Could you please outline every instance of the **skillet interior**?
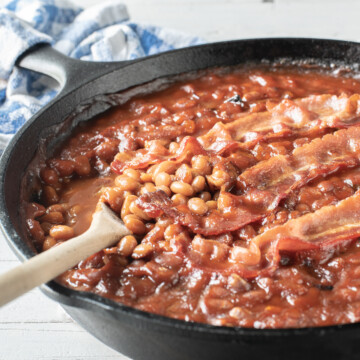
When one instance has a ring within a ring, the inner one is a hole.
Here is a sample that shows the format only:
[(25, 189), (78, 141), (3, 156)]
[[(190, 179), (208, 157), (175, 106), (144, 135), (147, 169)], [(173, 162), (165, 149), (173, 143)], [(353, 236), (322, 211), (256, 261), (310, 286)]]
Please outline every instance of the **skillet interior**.
[[(3, 154), (0, 165), (0, 195), (1, 225), (8, 241), (19, 257), (28, 258), (34, 254), (29, 244), (22, 240), (26, 238), (21, 226), (19, 209), (21, 180), (27, 167), (42, 143), (54, 133), (54, 126), (60, 126), (67, 117), (67, 135), (79, 121), (86, 120), (107, 109), (113, 102), (102, 95), (115, 93), (158, 79), (216, 66), (230, 66), (248, 62), (257, 62), (265, 59), (271, 62), (283, 58), (298, 60), (314, 59), (317, 63), (328, 65), (339, 63), (352, 66), (357, 70), (357, 62), (360, 57), (360, 44), (339, 41), (301, 39), (258, 39), (211, 44), (172, 52), (128, 63), (117, 63), (107, 66), (72, 63), (64, 64), (69, 79), (62, 93), (55, 100), (36, 115), (19, 131)], [(184, 359), (205, 358), (209, 359), (232, 358), (237, 355), (243, 355), (250, 359), (258, 359), (263, 356), (272, 359), (278, 359), (286, 355), (296, 359), (306, 356), (312, 358), (323, 356), (348, 359), (357, 359), (357, 341), (360, 337), (360, 328), (358, 324), (320, 328), (273, 330), (263, 330), (217, 327), (208, 325), (188, 323), (143, 312), (117, 304), (94, 294), (77, 292), (63, 287), (53, 281), (41, 288), (45, 293), (63, 305), (72, 317), (103, 342), (131, 357), (138, 359)], [(42, 146), (42, 151), (47, 152), (63, 138), (58, 137)]]

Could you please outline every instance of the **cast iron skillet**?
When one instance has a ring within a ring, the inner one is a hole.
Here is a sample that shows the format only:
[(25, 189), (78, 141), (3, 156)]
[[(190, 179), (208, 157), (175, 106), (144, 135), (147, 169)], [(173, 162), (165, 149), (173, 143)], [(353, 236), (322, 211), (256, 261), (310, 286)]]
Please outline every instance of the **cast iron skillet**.
[[(272, 62), (284, 57), (296, 60), (313, 59), (321, 64), (342, 63), (356, 67), (360, 58), (360, 44), (350, 42), (308, 39), (258, 39), (217, 43), (174, 51), (134, 61), (114, 63), (90, 63), (72, 60), (58, 53), (47, 46), (33, 48), (18, 61), (19, 65), (54, 77), (63, 86), (60, 94), (23, 126), (13, 139), (3, 154), (0, 164), (0, 196), (1, 226), (9, 244), (21, 259), (30, 258), (34, 253), (22, 229), (19, 209), (21, 180), (26, 168), (41, 145), (44, 152), (49, 151), (69, 133), (65, 130), (64, 136), (56, 135), (56, 125), (61, 124), (67, 119), (68, 128), (105, 110), (113, 103), (112, 97), (106, 95), (120, 92), (134, 86), (175, 75), (218, 66), (229, 66), (266, 59)], [(176, 320), (144, 312), (121, 305), (96, 295), (67, 289), (52, 281), (41, 288), (44, 293), (61, 304), (70, 315), (87, 330), (106, 344), (131, 358), (164, 360), (177, 359), (282, 359), (359, 359), (360, 324), (315, 328), (270, 330), (218, 327)]]

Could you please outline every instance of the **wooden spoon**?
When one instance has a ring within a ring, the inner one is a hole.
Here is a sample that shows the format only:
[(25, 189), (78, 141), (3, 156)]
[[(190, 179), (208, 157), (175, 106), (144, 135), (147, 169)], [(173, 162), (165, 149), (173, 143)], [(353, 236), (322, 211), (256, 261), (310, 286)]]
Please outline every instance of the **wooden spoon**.
[(0, 276), (0, 306), (1, 306), (22, 295), (35, 287), (47, 282), (74, 266), (80, 261), (85, 259), (89, 256), (109, 246), (122, 237), (131, 233), (126, 227), (118, 216), (103, 203), (99, 203), (98, 211), (94, 213), (91, 225), (87, 231), (79, 236), (69, 240), (42, 253), (33, 257), (22, 264)]

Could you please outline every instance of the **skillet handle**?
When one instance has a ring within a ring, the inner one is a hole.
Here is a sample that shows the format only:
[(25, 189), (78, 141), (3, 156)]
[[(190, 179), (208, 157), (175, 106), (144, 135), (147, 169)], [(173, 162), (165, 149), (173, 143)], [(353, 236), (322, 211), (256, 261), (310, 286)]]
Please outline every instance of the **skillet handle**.
[(49, 76), (57, 81), (60, 85), (62, 94), (67, 93), (79, 86), (113, 70), (118, 69), (130, 63), (132, 61), (110, 62), (94, 62), (77, 60), (69, 57), (52, 48), (49, 44), (37, 44), (28, 50), (17, 59), (16, 65), (22, 68), (34, 71)]

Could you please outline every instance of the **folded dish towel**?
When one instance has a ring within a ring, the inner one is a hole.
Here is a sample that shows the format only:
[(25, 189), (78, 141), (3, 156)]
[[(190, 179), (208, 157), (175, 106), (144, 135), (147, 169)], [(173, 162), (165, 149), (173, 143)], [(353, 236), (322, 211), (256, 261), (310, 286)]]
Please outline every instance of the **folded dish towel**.
[(0, 9), (0, 46), (2, 53), (0, 60), (0, 153), (11, 137), (24, 122), (55, 96), (58, 89), (56, 83), (47, 77), (14, 67), (18, 57), (32, 46), (38, 43), (50, 43), (55, 48), (66, 55), (79, 59), (92, 61), (117, 61), (137, 58), (176, 48), (198, 44), (202, 42), (200, 38), (190, 36), (173, 30), (152, 26), (145, 26), (130, 21), (125, 5), (114, 0), (97, 5), (84, 10), (65, 0), (12, 0), (4, 7)]

